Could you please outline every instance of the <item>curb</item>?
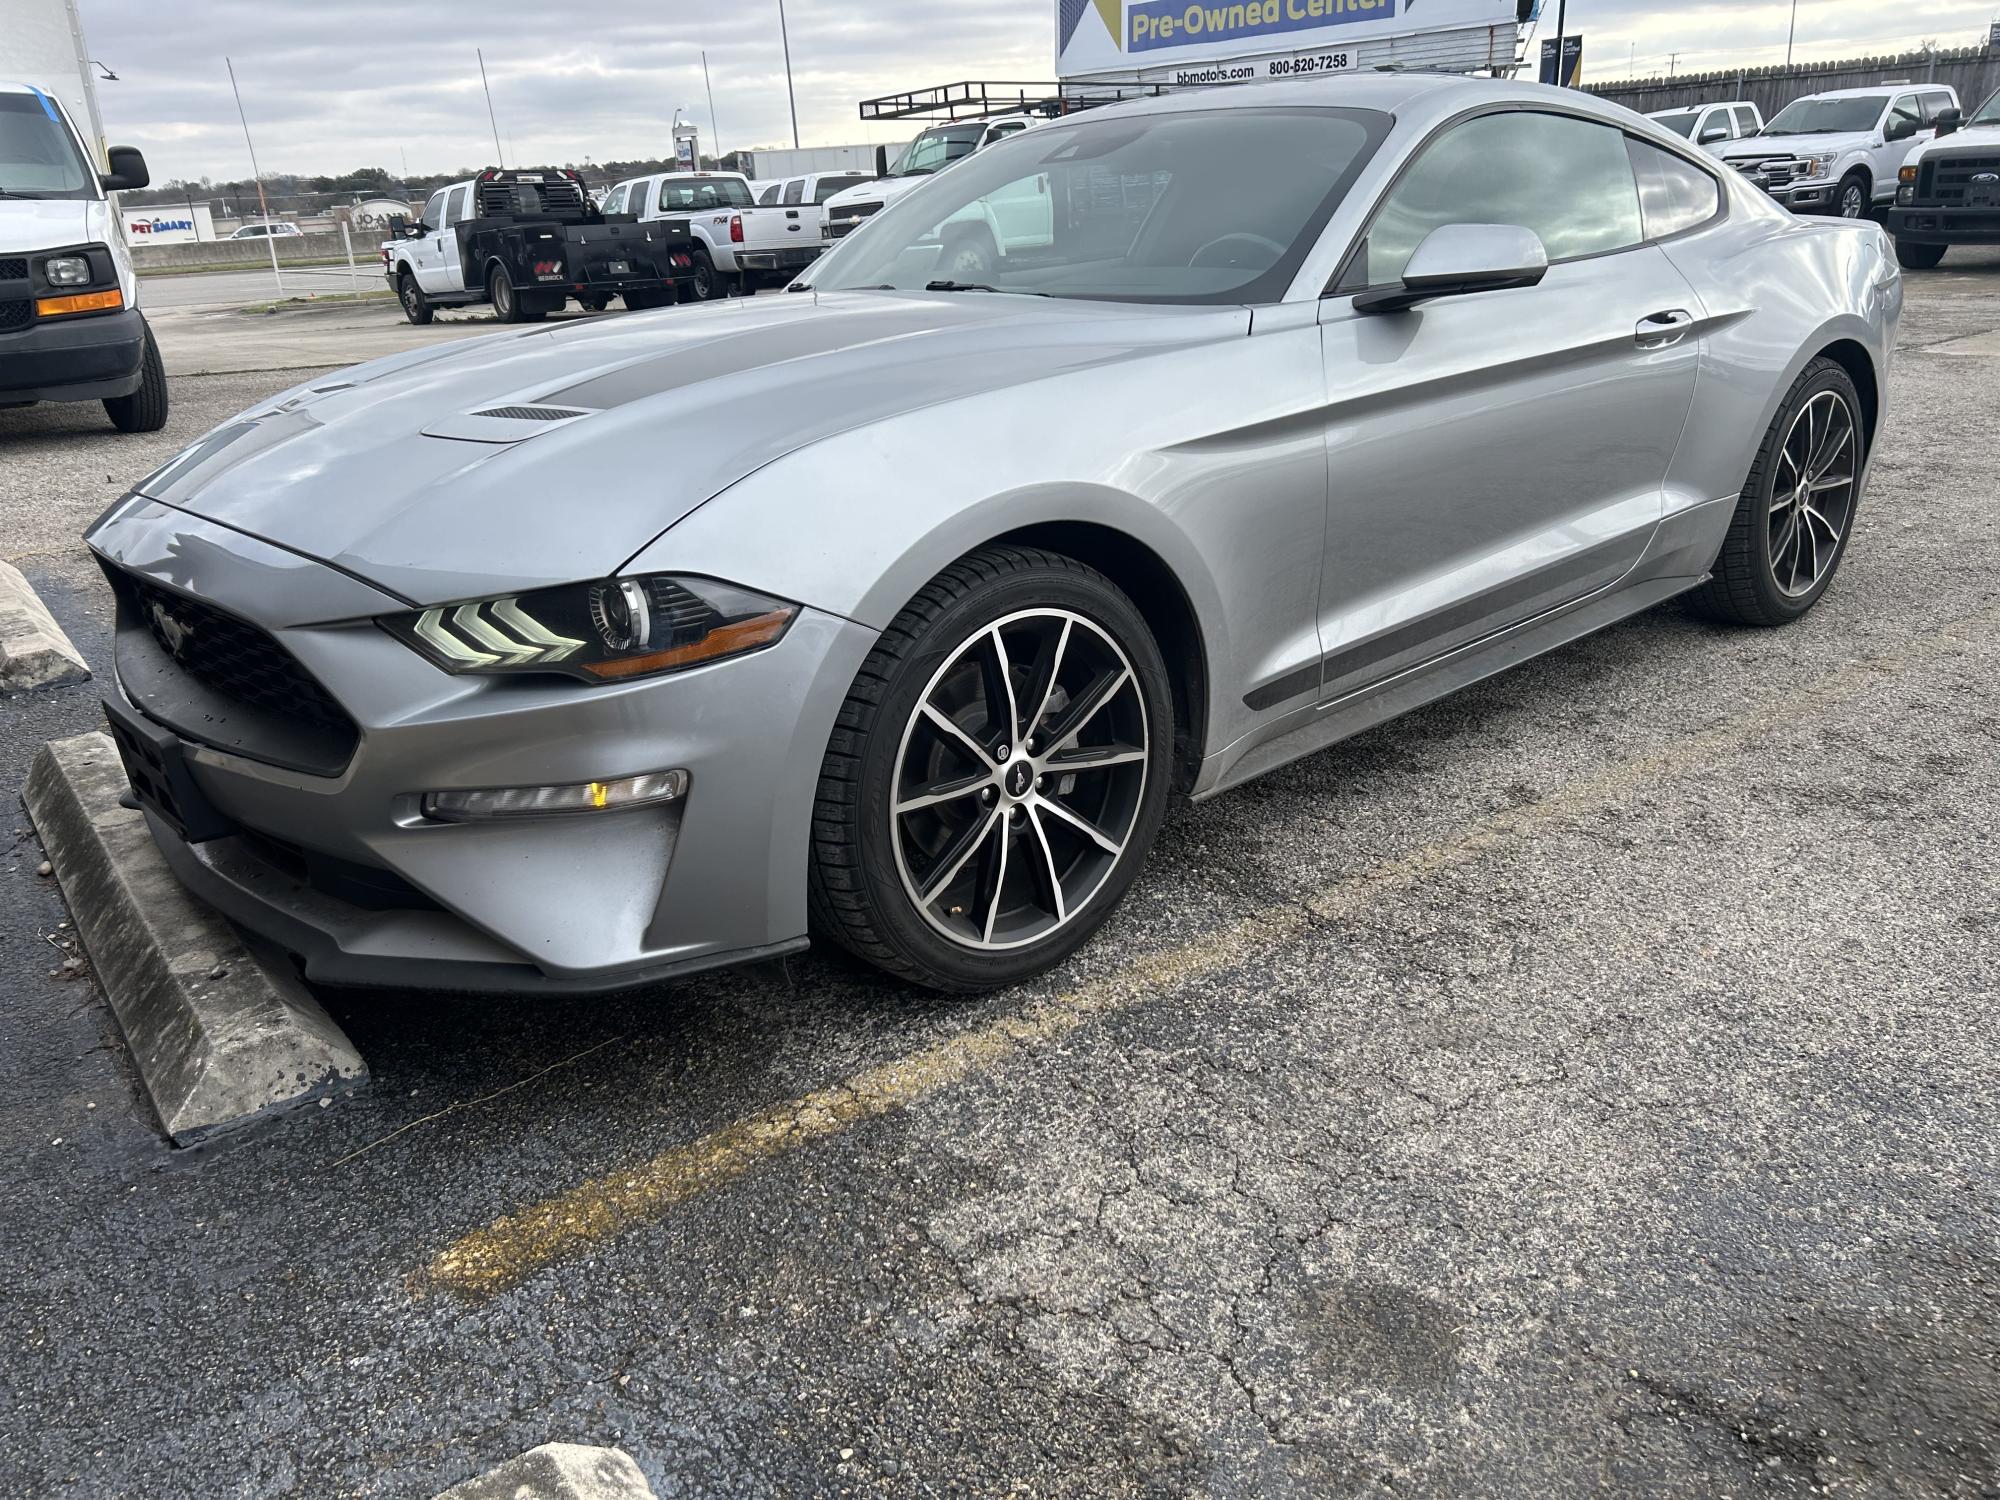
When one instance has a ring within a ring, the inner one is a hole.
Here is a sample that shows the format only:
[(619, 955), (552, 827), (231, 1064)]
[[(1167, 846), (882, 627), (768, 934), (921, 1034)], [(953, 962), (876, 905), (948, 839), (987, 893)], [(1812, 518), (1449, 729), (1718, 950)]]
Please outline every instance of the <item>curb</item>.
[(129, 784), (109, 735), (99, 731), (45, 744), (31, 766), (22, 796), (60, 883), (83, 944), (127, 1040), (131, 1055), (167, 1133), (176, 1145), (188, 1146), (257, 1117), (325, 1095), (337, 1085), (365, 1081), (366, 1067), (351, 1043), (305, 989), (282, 956), (262, 948), (180, 886), (157, 850), (143, 814), (120, 804)]
[(80, 653), (18, 569), (0, 561), (0, 691), (72, 684), (90, 679), (91, 674)]
[(634, 1461), (620, 1449), (573, 1444), (551, 1443), (532, 1449), (484, 1475), (466, 1481), (442, 1493), (434, 1500), (656, 1500), (655, 1493)]

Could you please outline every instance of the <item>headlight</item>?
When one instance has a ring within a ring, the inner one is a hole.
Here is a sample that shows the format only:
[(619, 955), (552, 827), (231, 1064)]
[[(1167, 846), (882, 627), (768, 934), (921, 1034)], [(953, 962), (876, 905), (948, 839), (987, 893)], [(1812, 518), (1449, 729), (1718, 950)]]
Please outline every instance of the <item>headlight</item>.
[(1826, 174), (1832, 164), (1832, 158), (1827, 156), (1810, 156), (1799, 158), (1801, 176), (1807, 178), (1816, 178)]
[(56, 256), (43, 261), (44, 276), (51, 287), (70, 287), (87, 285), (91, 279), (90, 267), (86, 258), (81, 256)]
[(462, 674), (560, 673), (590, 681), (614, 681), (675, 671), (750, 652), (777, 642), (798, 612), (797, 606), (714, 580), (652, 575), (559, 586), (513, 596), (436, 607), (380, 618), (379, 624), (444, 670)]

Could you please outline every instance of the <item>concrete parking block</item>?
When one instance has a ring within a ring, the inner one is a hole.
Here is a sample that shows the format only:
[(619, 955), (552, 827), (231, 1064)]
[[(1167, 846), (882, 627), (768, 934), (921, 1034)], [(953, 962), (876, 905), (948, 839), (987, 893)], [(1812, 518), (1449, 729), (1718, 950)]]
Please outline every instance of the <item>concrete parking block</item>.
[(110, 736), (98, 731), (47, 743), (30, 767), (23, 798), (63, 890), (84, 947), (127, 1039), (131, 1055), (170, 1138), (185, 1146), (269, 1113), (298, 1105), (366, 1079), (366, 1066), (350, 1042), (298, 980), (283, 956), (259, 946), (181, 887), (160, 855), (141, 812), (120, 805), (129, 785)]
[(0, 561), (0, 690), (6, 691), (67, 684), (87, 680), (91, 674), (80, 653), (43, 603), (28, 580), (12, 565)]
[(620, 1449), (572, 1444), (553, 1443), (534, 1448), (484, 1475), (455, 1485), (434, 1500), (656, 1500), (655, 1493), (634, 1460)]

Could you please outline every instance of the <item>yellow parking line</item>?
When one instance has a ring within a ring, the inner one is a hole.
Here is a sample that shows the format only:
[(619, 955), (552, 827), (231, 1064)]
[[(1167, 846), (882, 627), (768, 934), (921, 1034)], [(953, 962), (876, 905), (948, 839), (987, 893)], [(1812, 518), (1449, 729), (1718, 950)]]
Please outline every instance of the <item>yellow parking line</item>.
[(434, 1257), (417, 1281), (472, 1298), (504, 1290), (566, 1255), (736, 1179), (762, 1163), (933, 1094), (1000, 1065), (1019, 1051), (1055, 1042), (1100, 1016), (1121, 1012), (1251, 959), (1309, 928), (1347, 917), (1383, 897), (1475, 860), (1495, 847), (1641, 787), (1707, 764), (1894, 675), (1915, 660), (2000, 622), (2000, 607), (1961, 618), (1897, 652), (1852, 664), (1785, 694), (1782, 705), (1762, 706), (1587, 777), (1536, 803), (1500, 811), (1473, 824), (1460, 835), (1328, 884), (1295, 904), (1279, 905), (1166, 950), (1140, 958), (1104, 978), (860, 1073), (839, 1084), (781, 1103), (626, 1169), (599, 1176), (468, 1233)]

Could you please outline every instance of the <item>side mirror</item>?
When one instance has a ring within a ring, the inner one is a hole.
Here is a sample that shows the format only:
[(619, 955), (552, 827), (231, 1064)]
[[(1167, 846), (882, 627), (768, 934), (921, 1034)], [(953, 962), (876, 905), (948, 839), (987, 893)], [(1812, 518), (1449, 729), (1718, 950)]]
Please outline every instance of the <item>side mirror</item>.
[(107, 154), (110, 171), (100, 175), (101, 186), (107, 191), (137, 190), (147, 187), (150, 181), (149, 171), (141, 152), (135, 148), (124, 146), (113, 146), (108, 148)]
[(1919, 122), (1905, 118), (1897, 118), (1888, 122), (1884, 130), (1884, 138), (1886, 142), (1894, 142), (1907, 139), (1914, 135), (1919, 128)]
[(1362, 293), (1353, 300), (1356, 311), (1365, 314), (1402, 312), (1435, 298), (1535, 286), (1545, 277), (1549, 263), (1545, 248), (1535, 232), (1519, 225), (1450, 224), (1435, 229), (1421, 242), (1404, 270), (1401, 286)]
[(1713, 125), (1701, 131), (1697, 141), (1698, 145), (1706, 145), (1732, 138), (1728, 127), (1719, 125)]
[(1963, 127), (1963, 114), (1959, 108), (1947, 108), (1938, 112), (1935, 121), (1935, 133), (1940, 137), (1956, 132)]

